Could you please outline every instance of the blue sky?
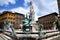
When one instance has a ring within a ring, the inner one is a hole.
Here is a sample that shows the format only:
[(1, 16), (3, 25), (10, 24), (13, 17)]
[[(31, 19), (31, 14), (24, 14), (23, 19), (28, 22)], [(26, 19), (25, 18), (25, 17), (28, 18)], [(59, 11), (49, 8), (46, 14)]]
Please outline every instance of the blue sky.
[[(29, 5), (30, 0), (0, 0), (0, 12), (7, 11), (8, 10), (9, 11), (16, 12), (24, 14), (28, 13), (30, 9), (30, 3)], [(57, 0), (32, 0), (33, 2), (35, 14), (35, 20), (37, 20), (37, 18), (51, 13), (55, 12), (59, 13), (58, 12)]]
[[(10, 0), (10, 1), (7, 1), (7, 0), (0, 0), (0, 10), (6, 9), (5, 10), (10, 10), (10, 9), (18, 8), (18, 7), (23, 7), (23, 8), (26, 8), (29, 7), (29, 3), (25, 3), (25, 1), (24, 0), (13, 0), (14, 1)], [(11, 3), (10, 1), (12, 1)], [(27, 6), (25, 6), (26, 4)], [(25, 3), (25, 4), (24, 4)]]

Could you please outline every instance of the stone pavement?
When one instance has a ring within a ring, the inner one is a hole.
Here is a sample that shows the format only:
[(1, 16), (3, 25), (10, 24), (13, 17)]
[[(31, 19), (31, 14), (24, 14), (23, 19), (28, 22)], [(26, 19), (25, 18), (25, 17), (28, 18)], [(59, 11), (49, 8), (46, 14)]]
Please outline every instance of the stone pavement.
[(50, 39), (53, 40), (60, 40), (60, 34), (59, 36), (54, 38), (55, 39)]
[[(58, 40), (56, 39), (60, 40), (60, 35), (59, 31), (55, 31), (55, 32), (52, 30), (53, 31), (49, 30), (47, 31), (46, 29), (45, 32), (47, 32), (43, 37), (45, 36), (49, 38), (42, 39), (43, 40)], [(50, 32), (49, 33), (49, 31), (50, 31)], [(51, 36), (52, 35), (54, 36)], [(50, 36), (51, 37), (49, 37), (49, 36)]]
[[(48, 36), (48, 38), (45, 38), (41, 40), (54, 40), (54, 39), (59, 37), (59, 35), (55, 35), (59, 33), (59, 31), (56, 30), (43, 30), (43, 32), (46, 32), (46, 34), (42, 36), (45, 37)], [(0, 39), (2, 39), (3, 40), (4, 39), (5, 40), (11, 39), (11, 38), (3, 34), (0, 34), (1, 37), (0, 37)], [(38, 34), (34, 34), (34, 35), (33, 34), (32, 35), (31, 34), (28, 34), (27, 36), (34, 37), (35, 38), (35, 37), (38, 37)], [(21, 34), (16, 34), (18, 37), (23, 37), (23, 36), (26, 36), (26, 34), (23, 35)], [(16, 32), (21, 32), (17, 30)], [(11, 34), (7, 32), (6, 33)], [(54, 36), (51, 36), (51, 35), (54, 35)], [(50, 35), (51, 37), (49, 37)], [(5, 36), (3, 37), (3, 36)], [(21, 31), (22, 32), (22, 31)], [(2, 35), (3, 35), (3, 36)], [(2, 37), (2, 38), (1, 38)]]
[(0, 40), (13, 40), (11, 38), (3, 34), (0, 34)]
[(56, 35), (58, 36), (54, 36), (44, 39), (41, 40), (55, 40), (59, 39), (60, 40), (60, 35)]

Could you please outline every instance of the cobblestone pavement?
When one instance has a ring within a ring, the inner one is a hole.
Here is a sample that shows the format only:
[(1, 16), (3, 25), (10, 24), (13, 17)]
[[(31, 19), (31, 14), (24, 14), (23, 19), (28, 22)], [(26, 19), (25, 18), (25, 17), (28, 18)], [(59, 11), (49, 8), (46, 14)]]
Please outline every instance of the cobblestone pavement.
[(0, 40), (8, 40), (4, 38), (3, 34), (0, 34)]
[(4, 39), (0, 37), (0, 40), (2, 40)]
[[(48, 33), (44, 34), (47, 35), (47, 36), (59, 33), (60, 32), (56, 31), (52, 30), (53, 31), (50, 30), (46, 31), (46, 30), (44, 31)], [(58, 34), (57, 36), (49, 37), (51, 38), (43, 39), (44, 40), (60, 40), (60, 36)], [(3, 34), (0, 34), (0, 40), (11, 40), (9, 37)], [(18, 34), (17, 36), (20, 37), (22, 35)], [(24, 36), (23, 34), (22, 36)], [(35, 35), (36, 37), (36, 34)]]
[(56, 35), (58, 36), (49, 37), (51, 38), (41, 39), (44, 40), (58, 40), (59, 39), (60, 40), (60, 35)]
[(51, 40), (60, 40), (60, 36), (58, 37)]
[(3, 34), (0, 34), (0, 40), (8, 40), (11, 39), (7, 36)]

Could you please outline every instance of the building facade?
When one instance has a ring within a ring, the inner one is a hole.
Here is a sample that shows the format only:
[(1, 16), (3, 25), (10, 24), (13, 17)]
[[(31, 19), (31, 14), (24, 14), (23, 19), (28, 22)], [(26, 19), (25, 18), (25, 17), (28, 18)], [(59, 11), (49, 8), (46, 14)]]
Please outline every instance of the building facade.
[(57, 0), (58, 6), (58, 10), (59, 12), (58, 21), (60, 27), (60, 0)]
[(59, 27), (60, 25), (60, 17), (59, 15), (58, 19)]
[(60, 0), (57, 0), (58, 8), (59, 14), (60, 16)]
[(57, 20), (58, 17), (56, 16), (59, 15), (55, 12), (50, 14), (49, 14), (38, 18), (38, 24), (43, 24), (44, 27), (43, 28), (47, 30), (48, 29), (53, 29), (53, 23), (56, 19)]
[(17, 29), (20, 28), (20, 24), (22, 24), (22, 20), (24, 17), (24, 15), (20, 13), (13, 13), (9, 11), (5, 11), (1, 13), (0, 16), (0, 28), (3, 28), (4, 25), (3, 24), (4, 21), (7, 21), (13, 24), (13, 27)]
[(15, 25), (14, 26), (18, 29), (19, 27), (20, 29), (23, 23), (22, 22), (22, 20), (26, 17), (24, 15), (19, 13), (15, 13)]

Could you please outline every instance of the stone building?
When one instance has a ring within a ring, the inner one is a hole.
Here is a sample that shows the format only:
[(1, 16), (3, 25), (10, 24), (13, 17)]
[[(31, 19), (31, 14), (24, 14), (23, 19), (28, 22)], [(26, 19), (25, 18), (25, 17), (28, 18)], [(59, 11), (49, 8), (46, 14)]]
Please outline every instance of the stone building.
[(58, 22), (60, 27), (60, 17), (58, 17)]
[(14, 27), (18, 28), (16, 29), (21, 28), (22, 24), (22, 20), (26, 17), (22, 14), (20, 13), (14, 13), (15, 15), (15, 23)]
[(58, 10), (59, 12), (58, 21), (60, 27), (60, 0), (57, 0), (58, 6)]
[(0, 16), (0, 28), (3, 28), (4, 25), (3, 24), (4, 21), (7, 21), (12, 23), (14, 27), (14, 28), (19, 29), (17, 28), (21, 28), (22, 20), (24, 17), (24, 15), (20, 13), (13, 13), (9, 11), (5, 11), (1, 13)]
[(57, 0), (57, 2), (59, 14), (60, 16), (60, 0)]
[(56, 16), (59, 15), (55, 12), (50, 14), (49, 14), (38, 18), (38, 24), (43, 24), (44, 25), (44, 29), (53, 29), (53, 23), (56, 19), (57, 20), (58, 17)]

